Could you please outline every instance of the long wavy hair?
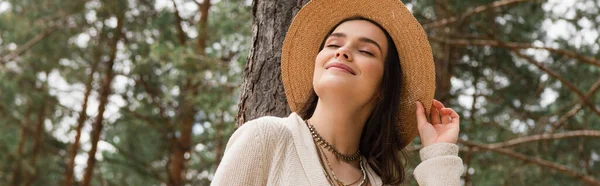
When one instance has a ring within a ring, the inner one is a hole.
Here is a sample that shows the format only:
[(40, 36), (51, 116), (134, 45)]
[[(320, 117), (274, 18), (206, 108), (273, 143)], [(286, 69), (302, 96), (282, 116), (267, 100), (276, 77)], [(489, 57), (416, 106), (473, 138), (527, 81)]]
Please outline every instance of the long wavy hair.
[[(403, 182), (405, 178), (406, 153), (400, 148), (400, 138), (397, 124), (402, 122), (401, 118), (398, 118), (399, 107), (396, 105), (399, 103), (402, 85), (401, 82), (402, 73), (400, 65), (400, 59), (393, 41), (385, 29), (375, 21), (362, 17), (351, 17), (341, 21), (332, 28), (322, 42), (319, 51), (323, 49), (324, 43), (327, 37), (341, 24), (348, 21), (357, 20), (363, 20), (371, 22), (380, 28), (385, 34), (389, 45), (386, 58), (384, 61), (384, 71), (380, 88), (381, 95), (365, 124), (362, 132), (359, 147), (360, 151), (376, 174), (381, 178), (384, 184), (388, 184), (397, 185)], [(311, 118), (316, 108), (319, 97), (312, 88), (308, 98), (298, 114), (304, 119)]]

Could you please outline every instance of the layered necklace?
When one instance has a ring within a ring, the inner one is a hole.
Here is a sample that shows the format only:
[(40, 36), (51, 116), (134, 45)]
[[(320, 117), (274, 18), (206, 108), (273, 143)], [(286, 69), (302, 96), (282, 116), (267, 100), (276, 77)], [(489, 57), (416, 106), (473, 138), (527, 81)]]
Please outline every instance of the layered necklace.
[(341, 153), (332, 145), (328, 142), (324, 140), (324, 139), (316, 130), (312, 125), (308, 123), (308, 120), (306, 120), (307, 125), (312, 135), (312, 136), (316, 143), (322, 146), (326, 149), (332, 152), (333, 152), (336, 157), (337, 158), (342, 160), (346, 162), (353, 162), (359, 159), (360, 157), (360, 152), (358, 149), (354, 154), (350, 155), (346, 155)]
[[(308, 120), (305, 120), (306, 124), (309, 129), (316, 144), (321, 145), (316, 147), (319, 154), (319, 159), (321, 163), (323, 168), (326, 169), (323, 163), (323, 159), (324, 159), (331, 173), (331, 176), (329, 175), (327, 170), (323, 170), (326, 177), (330, 184), (340, 186), (346, 186), (353, 185), (361, 181), (358, 185), (361, 186), (365, 183), (366, 179), (366, 172), (363, 163), (364, 163), (360, 157), (360, 153), (359, 149), (355, 154), (351, 155), (345, 155), (341, 153), (332, 145), (326, 141), (324, 139), (316, 130), (313, 126), (308, 123)], [(349, 184), (346, 184), (336, 177), (335, 173), (325, 153), (322, 148), (328, 149), (329, 151), (333, 152), (336, 158), (342, 160), (346, 162), (352, 162), (360, 159), (359, 163), (362, 174), (357, 180)]]

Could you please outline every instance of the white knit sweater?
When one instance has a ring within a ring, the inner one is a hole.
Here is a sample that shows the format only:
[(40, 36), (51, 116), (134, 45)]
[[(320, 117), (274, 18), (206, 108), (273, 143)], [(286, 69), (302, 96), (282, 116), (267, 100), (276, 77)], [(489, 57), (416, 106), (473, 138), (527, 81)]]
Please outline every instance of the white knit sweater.
[[(227, 145), (224, 156), (210, 185), (224, 185), (228, 186), (241, 185), (328, 185), (328, 183), (319, 160), (315, 145), (310, 133), (303, 120), (296, 113), (292, 113), (288, 118), (269, 117), (262, 117), (248, 122), (234, 132)], [(425, 186), (440, 185), (449, 186), (460, 185), (460, 177), (463, 172), (462, 160), (457, 156), (458, 148), (455, 144), (445, 143), (435, 143), (420, 150), (421, 163), (415, 168), (414, 175), (419, 185)], [(382, 181), (368, 165), (367, 172), (371, 186), (377, 186), (382, 185)]]

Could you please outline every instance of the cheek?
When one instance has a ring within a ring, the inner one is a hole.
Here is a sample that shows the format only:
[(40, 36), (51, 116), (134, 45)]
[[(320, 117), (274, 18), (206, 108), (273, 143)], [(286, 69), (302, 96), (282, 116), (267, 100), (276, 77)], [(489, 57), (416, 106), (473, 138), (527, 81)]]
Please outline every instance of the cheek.
[(316, 57), (315, 61), (314, 70), (313, 81), (314, 79), (318, 79), (318, 77), (320, 77), (324, 69), (323, 68), (323, 67), (329, 58), (328, 56), (333, 55), (328, 53), (331, 53), (326, 51), (327, 50), (321, 50)]
[(315, 67), (319, 66), (323, 66), (327, 61), (330, 57), (328, 57), (333, 55), (332, 52), (329, 51), (325, 49), (322, 49), (317, 55), (315, 61)]
[(379, 61), (371, 61), (367, 63), (364, 63), (361, 67), (362, 70), (364, 75), (364, 78), (369, 81), (369, 84), (374, 86), (375, 87), (379, 87), (379, 85), (382, 79), (384, 69), (383, 62)]
[(365, 84), (363, 84), (364, 88), (364, 89), (371, 90), (376, 92), (380, 86), (381, 82), (383, 78), (383, 62), (379, 61), (370, 61), (367, 63), (362, 64), (360, 68), (361, 68)]

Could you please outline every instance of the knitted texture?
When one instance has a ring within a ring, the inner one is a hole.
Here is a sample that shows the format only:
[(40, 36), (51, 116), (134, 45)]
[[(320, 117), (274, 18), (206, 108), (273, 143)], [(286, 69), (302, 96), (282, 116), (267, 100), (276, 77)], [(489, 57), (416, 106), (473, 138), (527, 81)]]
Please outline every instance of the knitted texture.
[(421, 163), (414, 169), (414, 175), (420, 186), (428, 186), (447, 185), (449, 186), (460, 185), (460, 177), (463, 172), (463, 168), (462, 159), (458, 157), (458, 146), (450, 143), (436, 143), (425, 147), (420, 150)]
[[(310, 133), (304, 122), (296, 113), (292, 113), (288, 118), (269, 117), (263, 117), (248, 122), (234, 132), (228, 143), (222, 160), (213, 178), (211, 185), (328, 185), (313, 141)], [(421, 150), (421, 157), (429, 158), (417, 166), (414, 173), (419, 185), (459, 185), (463, 167), (462, 161), (452, 149), (457, 149), (455, 144), (443, 143), (430, 145)], [(382, 185), (381, 180), (369, 166), (366, 166), (370, 185)]]
[(458, 153), (458, 146), (454, 144), (446, 143), (437, 143), (427, 146), (420, 150), (420, 155), (421, 161), (425, 161), (433, 157), (437, 157), (441, 156), (450, 155), (456, 156)]

